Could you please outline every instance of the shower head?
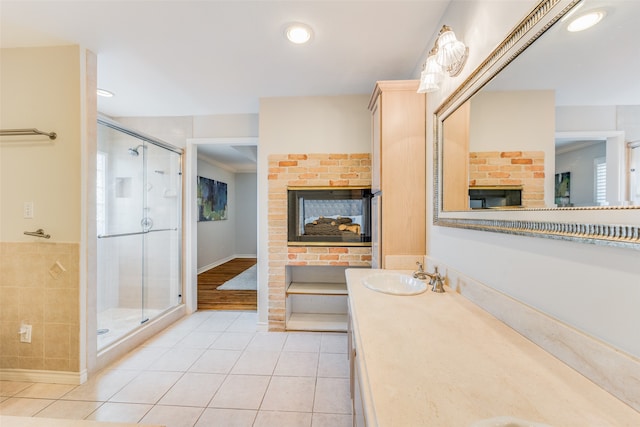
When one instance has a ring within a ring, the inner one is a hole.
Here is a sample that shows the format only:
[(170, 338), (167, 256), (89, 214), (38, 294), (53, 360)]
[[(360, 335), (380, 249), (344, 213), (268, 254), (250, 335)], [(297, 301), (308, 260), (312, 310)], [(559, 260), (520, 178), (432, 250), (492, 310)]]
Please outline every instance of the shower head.
[(133, 156), (137, 156), (140, 154), (138, 150), (142, 147), (143, 149), (144, 147), (143, 145), (139, 145), (134, 148), (129, 148), (128, 150), (129, 154)]

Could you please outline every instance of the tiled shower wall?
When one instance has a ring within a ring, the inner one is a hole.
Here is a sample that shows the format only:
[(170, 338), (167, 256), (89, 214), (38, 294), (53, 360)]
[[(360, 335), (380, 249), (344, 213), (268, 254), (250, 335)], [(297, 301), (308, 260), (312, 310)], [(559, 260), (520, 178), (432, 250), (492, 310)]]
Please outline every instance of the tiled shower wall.
[(528, 207), (545, 207), (544, 193), (545, 176), (544, 151), (516, 151), (504, 152), (493, 151), (489, 152), (470, 152), (470, 165), (469, 186), (522, 185), (522, 204)]
[[(72, 243), (18, 243), (2, 242), (0, 248), (0, 369), (23, 369), (79, 372), (79, 245)], [(20, 342), (19, 330), (22, 321), (33, 326), (31, 343)]]
[(286, 296), (285, 270), (287, 265), (340, 266), (371, 266), (371, 247), (349, 247), (287, 246), (287, 186), (339, 187), (352, 186), (371, 186), (371, 161), (369, 153), (354, 153), (350, 154), (292, 154), (270, 155), (268, 159), (269, 164), (268, 179), (269, 184), (268, 205), (269, 240), (268, 245), (268, 285), (269, 289), (268, 318), (268, 330), (281, 331), (285, 330)]

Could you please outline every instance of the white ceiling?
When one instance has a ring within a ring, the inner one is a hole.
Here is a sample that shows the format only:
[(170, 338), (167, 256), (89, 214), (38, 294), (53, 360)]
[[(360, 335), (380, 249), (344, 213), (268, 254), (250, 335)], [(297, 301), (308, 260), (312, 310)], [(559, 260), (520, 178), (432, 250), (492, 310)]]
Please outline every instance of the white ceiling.
[[(125, 1), (84, 0), (69, 1), (0, 0), (0, 45), (5, 48), (65, 44), (79, 44), (96, 53), (98, 58), (98, 86), (116, 93), (115, 98), (99, 100), (99, 111), (110, 116), (177, 116), (258, 113), (260, 97), (332, 95), (370, 93), (376, 80), (411, 78), (420, 66), (419, 62), (429, 42), (438, 29), (437, 25), (450, 0), (394, 1), (242, 1), (192, 0), (158, 1), (131, 0)], [(292, 22), (304, 22), (314, 29), (314, 37), (308, 45), (293, 45), (284, 38), (285, 25)]]
[[(369, 93), (377, 80), (414, 78), (430, 41), (438, 30), (438, 23), (450, 0), (370, 1), (359, 0), (339, 1), (249, 1), (187, 0), (165, 1), (131, 0), (120, 1), (88, 0), (65, 1), (51, 0), (0, 0), (0, 46), (4, 48), (75, 44), (85, 47), (98, 55), (98, 87), (114, 92), (114, 98), (99, 98), (98, 111), (112, 117), (159, 116), (183, 116), (258, 113), (260, 97), (317, 96)], [(199, 153), (236, 171), (246, 171), (251, 163), (251, 154), (245, 147), (217, 144), (199, 146)], [(292, 22), (302, 22), (311, 26), (315, 32), (311, 42), (304, 46), (291, 44), (284, 36), (285, 26)]]

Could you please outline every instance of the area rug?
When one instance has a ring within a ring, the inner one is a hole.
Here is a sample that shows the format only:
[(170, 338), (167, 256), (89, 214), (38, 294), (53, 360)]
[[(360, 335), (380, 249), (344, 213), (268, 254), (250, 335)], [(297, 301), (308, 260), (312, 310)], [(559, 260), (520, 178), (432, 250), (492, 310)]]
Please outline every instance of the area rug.
[(257, 290), (257, 265), (254, 265), (233, 278), (227, 281), (217, 288), (217, 290)]

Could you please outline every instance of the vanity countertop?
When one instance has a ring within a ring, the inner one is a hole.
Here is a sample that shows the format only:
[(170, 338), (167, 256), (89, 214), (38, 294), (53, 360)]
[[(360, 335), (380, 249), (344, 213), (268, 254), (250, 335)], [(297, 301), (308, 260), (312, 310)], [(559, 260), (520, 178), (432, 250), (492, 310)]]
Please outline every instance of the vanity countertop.
[(462, 296), (445, 287), (446, 292), (440, 294), (429, 291), (413, 296), (394, 296), (370, 290), (361, 283), (365, 276), (381, 270), (347, 269), (346, 273), (354, 338), (356, 345), (362, 397), (368, 426), (466, 426), (483, 419), (508, 416), (558, 427), (573, 426), (640, 426), (640, 413), (616, 398)]

